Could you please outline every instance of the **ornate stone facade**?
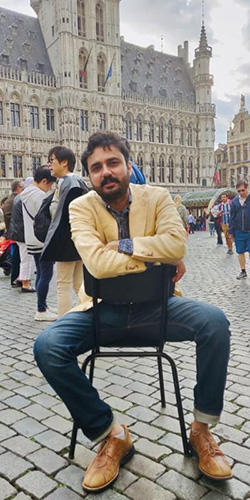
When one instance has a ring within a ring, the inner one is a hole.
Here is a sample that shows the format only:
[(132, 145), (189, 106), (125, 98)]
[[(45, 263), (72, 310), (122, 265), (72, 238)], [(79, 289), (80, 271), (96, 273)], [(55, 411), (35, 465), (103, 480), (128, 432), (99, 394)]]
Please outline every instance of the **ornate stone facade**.
[(215, 152), (215, 164), (219, 166), (222, 187), (226, 186), (235, 187), (236, 183), (241, 179), (246, 179), (250, 184), (250, 115), (246, 108), (244, 95), (241, 95), (239, 112), (234, 117), (227, 133), (227, 144), (220, 144), (218, 148)]
[(211, 100), (212, 77), (209, 72), (212, 49), (208, 46), (204, 25), (202, 25), (199, 45), (195, 52), (193, 67), (188, 64), (188, 42), (178, 48), (178, 57), (155, 51), (153, 47), (143, 48), (125, 42), (120, 36), (119, 13), (119, 0), (53, 0), (31, 0), (31, 5), (37, 14), (37, 19), (0, 8), (0, 26), (1, 30), (0, 51), (0, 191), (8, 191), (12, 178), (32, 175), (32, 167), (46, 162), (49, 148), (58, 143), (71, 147), (77, 155), (77, 170), (81, 170), (80, 157), (89, 135), (97, 129), (111, 129), (127, 137), (131, 145), (132, 158), (143, 170), (149, 182), (160, 185), (168, 185), (173, 192), (181, 192), (211, 185), (214, 171), (214, 122), (215, 110)]

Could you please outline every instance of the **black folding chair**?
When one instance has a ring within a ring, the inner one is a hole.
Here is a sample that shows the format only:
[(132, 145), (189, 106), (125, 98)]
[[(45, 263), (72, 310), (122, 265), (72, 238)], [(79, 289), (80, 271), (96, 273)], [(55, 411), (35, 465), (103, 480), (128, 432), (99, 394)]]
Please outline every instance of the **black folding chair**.
[[(93, 298), (93, 330), (95, 342), (95, 347), (85, 360), (81, 369), (86, 373), (87, 366), (90, 362), (89, 380), (93, 381), (95, 359), (110, 357), (156, 357), (158, 362), (159, 382), (162, 408), (166, 406), (162, 365), (162, 358), (166, 359), (171, 367), (179, 419), (184, 452), (186, 456), (191, 456), (191, 449), (187, 437), (180, 392), (176, 365), (173, 359), (163, 351), (164, 345), (164, 336), (167, 326), (167, 307), (168, 297), (173, 294), (174, 286), (172, 279), (176, 271), (175, 266), (163, 265), (153, 266), (145, 272), (97, 280), (84, 268), (84, 280), (86, 293)], [(98, 298), (108, 303), (137, 304), (157, 302), (161, 305), (160, 317), (156, 322), (119, 329), (112, 328), (108, 330), (100, 327)], [(101, 336), (111, 329), (114, 334), (119, 332), (119, 342), (112, 341), (112, 345), (107, 347), (117, 348), (150, 347), (155, 350), (119, 350), (100, 351)], [(78, 425), (74, 421), (70, 445), (69, 458), (74, 458), (74, 454), (78, 429)]]

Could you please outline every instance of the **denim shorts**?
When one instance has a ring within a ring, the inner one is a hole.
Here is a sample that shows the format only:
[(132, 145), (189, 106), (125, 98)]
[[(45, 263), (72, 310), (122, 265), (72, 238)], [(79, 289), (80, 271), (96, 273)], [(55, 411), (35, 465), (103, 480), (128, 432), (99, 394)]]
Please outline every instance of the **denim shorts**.
[(235, 231), (235, 242), (236, 250), (237, 254), (242, 254), (246, 252), (249, 252), (250, 254), (250, 232)]

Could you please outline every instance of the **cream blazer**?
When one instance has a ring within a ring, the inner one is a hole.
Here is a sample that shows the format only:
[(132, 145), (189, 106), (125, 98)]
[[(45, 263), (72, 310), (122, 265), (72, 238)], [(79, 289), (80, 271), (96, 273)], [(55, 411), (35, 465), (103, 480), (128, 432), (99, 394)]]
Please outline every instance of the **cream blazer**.
[[(138, 185), (130, 184), (132, 195), (132, 201), (129, 214), (129, 224), (130, 236), (133, 240), (133, 255), (131, 256), (112, 250), (105, 251), (105, 246), (108, 242), (119, 239), (118, 234), (118, 226), (115, 219), (109, 212), (100, 196), (94, 190), (73, 200), (69, 207), (69, 216), (73, 241), (82, 260), (89, 272), (98, 279), (145, 271), (146, 267), (144, 262), (177, 264), (185, 255), (187, 236), (174, 203), (167, 189), (145, 185)], [(79, 292), (79, 303), (71, 311), (84, 311), (92, 307), (92, 300), (85, 292), (83, 283)]]

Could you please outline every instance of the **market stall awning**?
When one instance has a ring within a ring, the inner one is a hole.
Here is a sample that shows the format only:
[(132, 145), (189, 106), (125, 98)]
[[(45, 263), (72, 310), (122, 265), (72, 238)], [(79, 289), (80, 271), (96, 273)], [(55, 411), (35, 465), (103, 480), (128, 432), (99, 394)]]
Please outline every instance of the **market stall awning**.
[(232, 198), (237, 194), (235, 188), (221, 188), (219, 189), (213, 188), (205, 190), (190, 192), (183, 195), (182, 198), (183, 204), (188, 208), (200, 208), (204, 207), (205, 208), (209, 206), (213, 206), (219, 199), (221, 195), (225, 193), (231, 198)]

